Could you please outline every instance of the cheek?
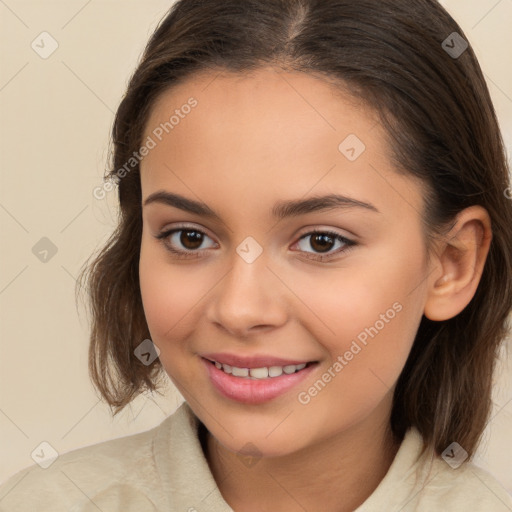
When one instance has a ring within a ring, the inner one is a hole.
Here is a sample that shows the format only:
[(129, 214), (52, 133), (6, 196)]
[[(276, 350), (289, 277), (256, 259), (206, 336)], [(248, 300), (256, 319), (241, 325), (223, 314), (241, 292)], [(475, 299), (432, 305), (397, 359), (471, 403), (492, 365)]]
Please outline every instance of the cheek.
[(205, 291), (198, 273), (190, 273), (179, 265), (171, 265), (167, 259), (165, 253), (161, 248), (153, 246), (151, 241), (146, 243), (142, 242), (139, 266), (139, 274), (141, 294), (144, 310), (149, 329), (155, 342), (161, 350), (167, 348), (160, 346), (165, 338), (172, 338), (185, 331), (193, 316), (194, 305), (198, 303)]
[[(420, 272), (419, 268), (409, 274), (388, 268), (388, 274), (380, 274), (375, 268), (372, 272), (347, 274), (344, 284), (347, 292), (340, 297), (340, 285), (332, 285), (331, 293), (325, 295), (318, 310), (322, 319), (329, 318), (329, 327), (335, 335), (318, 325), (316, 336), (330, 356), (316, 381), (301, 389), (302, 394), (297, 396), (298, 410), (307, 415), (316, 426), (333, 432), (337, 431), (342, 423), (347, 427), (369, 415), (386, 398), (390, 400), (390, 395), (408, 357), (421, 317), (421, 301), (411, 293), (410, 283), (412, 275)], [(378, 276), (380, 280), (378, 287), (373, 280)]]
[(345, 360), (343, 373), (353, 381), (359, 381), (365, 387), (365, 381), (382, 379), (386, 386), (392, 386), (398, 377), (408, 356), (422, 316), (424, 290), (421, 285), (425, 278), (425, 270), (421, 241), (418, 237), (417, 246), (409, 239), (408, 250), (399, 250), (399, 243), (388, 244), (369, 257), (367, 261), (358, 260), (358, 264), (350, 267), (350, 273), (344, 269), (334, 270), (329, 279), (304, 281), (300, 293), (308, 297), (305, 291), (310, 290), (308, 301), (319, 319), (316, 323), (315, 333), (328, 353), (332, 362), (340, 356)]

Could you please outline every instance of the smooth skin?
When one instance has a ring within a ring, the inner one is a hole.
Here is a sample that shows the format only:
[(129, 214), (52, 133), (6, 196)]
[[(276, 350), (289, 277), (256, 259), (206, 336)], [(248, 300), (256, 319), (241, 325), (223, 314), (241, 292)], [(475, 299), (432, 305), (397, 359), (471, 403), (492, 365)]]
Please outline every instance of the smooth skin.
[[(209, 431), (206, 455), (215, 479), (227, 503), (238, 512), (351, 511), (365, 501), (386, 474), (399, 446), (388, 428), (394, 387), (412, 346), (422, 315), (437, 321), (449, 319), (464, 309), (476, 291), (491, 241), (491, 223), (485, 208), (474, 206), (462, 212), (446, 238), (438, 242), (429, 262), (422, 224), (423, 184), (394, 170), (384, 132), (374, 112), (319, 77), (267, 67), (245, 75), (210, 71), (196, 76), (163, 93), (153, 107), (143, 139), (194, 96), (198, 105), (158, 142), (141, 163), (142, 204), (153, 192), (168, 191), (205, 204), (219, 215), (217, 220), (154, 201), (144, 206), (140, 266), (140, 283), (145, 315), (166, 372)], [(210, 383), (200, 353), (227, 352), (246, 356), (256, 354), (319, 362), (314, 372), (296, 388), (264, 404), (246, 405), (222, 396)], [(365, 329), (372, 326), (397, 302), (403, 307), (307, 404), (299, 403), (298, 394), (308, 390)], [(271, 212), (276, 202), (309, 198), (338, 193), (373, 205), (378, 211), (360, 207), (327, 209), (281, 219), (274, 218)], [(338, 146), (352, 133), (367, 147), (356, 160), (350, 161)], [(250, 264), (235, 250), (250, 235), (264, 251)], [(351, 248), (335, 238), (324, 247), (314, 240), (313, 230), (328, 230), (357, 243)], [(250, 464), (236, 452), (253, 445), (261, 456)], [(162, 232), (185, 225), (189, 238), (182, 231), (161, 240), (155, 238)], [(179, 258), (168, 247), (187, 254)], [(312, 259), (324, 254), (325, 262)]]

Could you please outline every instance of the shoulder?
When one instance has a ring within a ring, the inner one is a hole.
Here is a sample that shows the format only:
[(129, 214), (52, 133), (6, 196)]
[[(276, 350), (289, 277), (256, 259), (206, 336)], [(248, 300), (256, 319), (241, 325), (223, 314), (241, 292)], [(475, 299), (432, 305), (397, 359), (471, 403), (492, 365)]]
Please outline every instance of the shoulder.
[(428, 512), (440, 510), (448, 512), (512, 512), (512, 498), (498, 481), (485, 470), (468, 461), (461, 464), (447, 455), (443, 458), (426, 451), (422, 453), (423, 441), (419, 432), (415, 429), (409, 429), (388, 472), (375, 491), (356, 512), (380, 512), (384, 510), (391, 512)]
[(437, 505), (442, 506), (444, 510), (483, 512), (510, 512), (512, 508), (512, 497), (498, 481), (488, 472), (471, 462), (465, 462), (460, 467), (452, 468), (444, 459), (437, 457), (432, 464), (432, 468), (430, 472), (431, 478), (427, 484), (421, 504), (425, 507)]
[(151, 486), (152, 479), (159, 479), (154, 464), (154, 441), (161, 431), (167, 429), (172, 420), (171, 416), (150, 430), (84, 447), (59, 455), (55, 461), (45, 469), (37, 464), (23, 469), (12, 476), (0, 486), (0, 512), (48, 511), (57, 512), (62, 510), (68, 512), (94, 510), (102, 509), (100, 502), (106, 505), (105, 510), (110, 510), (108, 504), (117, 504), (126, 500), (127, 506), (123, 509), (127, 511), (137, 510), (146, 511), (159, 510), (146, 495), (147, 488)]

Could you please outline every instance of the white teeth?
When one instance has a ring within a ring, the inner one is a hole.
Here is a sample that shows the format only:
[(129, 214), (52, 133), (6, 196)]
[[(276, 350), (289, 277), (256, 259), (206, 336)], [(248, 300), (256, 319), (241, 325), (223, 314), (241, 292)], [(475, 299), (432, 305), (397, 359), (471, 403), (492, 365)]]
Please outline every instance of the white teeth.
[(268, 368), (264, 367), (260, 368), (254, 368), (250, 369), (250, 376), (259, 379), (267, 378), (269, 374)]
[(273, 366), (269, 368), (269, 376), (271, 377), (275, 377), (280, 376), (283, 372), (283, 368), (278, 366)]
[(232, 374), (233, 376), (252, 379), (263, 379), (277, 377), (283, 374), (292, 374), (306, 367), (306, 363), (302, 363), (297, 365), (276, 366), (255, 368), (247, 369), (249, 368), (240, 368), (221, 363), (214, 361), (215, 366), (219, 369), (222, 369), (225, 373)]
[(232, 367), (232, 373), (234, 376), (241, 377), (248, 377), (249, 375), (249, 369), (245, 368)]

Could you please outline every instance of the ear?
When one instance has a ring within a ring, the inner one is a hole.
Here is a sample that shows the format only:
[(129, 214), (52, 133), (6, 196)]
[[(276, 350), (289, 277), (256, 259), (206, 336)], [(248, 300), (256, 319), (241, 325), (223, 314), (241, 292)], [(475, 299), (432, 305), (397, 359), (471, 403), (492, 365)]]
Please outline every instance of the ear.
[(434, 321), (440, 321), (450, 319), (462, 311), (469, 303), (473, 297), (480, 281), (492, 238), (491, 222), (487, 210), (480, 206), (472, 206), (462, 211), (457, 215), (455, 224), (439, 244), (436, 255), (431, 261), (436, 270), (429, 273), (428, 287), (424, 313), (427, 318)]

